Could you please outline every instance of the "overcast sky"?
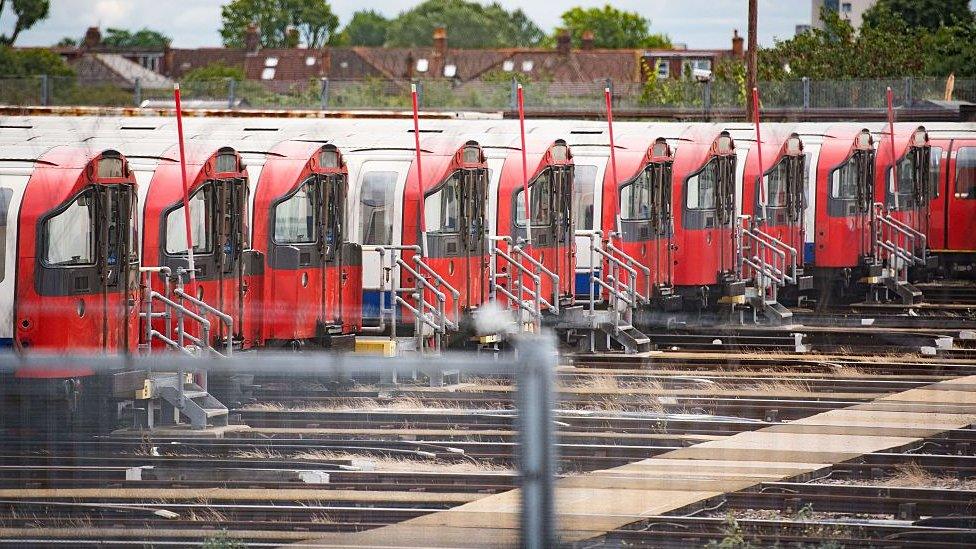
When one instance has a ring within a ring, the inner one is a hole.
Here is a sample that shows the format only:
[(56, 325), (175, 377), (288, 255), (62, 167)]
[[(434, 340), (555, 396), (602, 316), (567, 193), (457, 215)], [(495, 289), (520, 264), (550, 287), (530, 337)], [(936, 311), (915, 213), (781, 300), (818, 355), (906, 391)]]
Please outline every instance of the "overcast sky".
[[(172, 37), (174, 46), (187, 48), (219, 45), (220, 7), (227, 0), (51, 0), (50, 18), (21, 34), (16, 45), (51, 45), (66, 36), (81, 37), (88, 26), (117, 27), (134, 29), (149, 27)], [(733, 28), (745, 36), (747, 0), (613, 0), (611, 4), (618, 8), (637, 12), (650, 19), (652, 31), (667, 33), (674, 42), (686, 44), (689, 48), (729, 48)], [(760, 0), (759, 37), (761, 45), (772, 45), (774, 38), (791, 38), (796, 24), (810, 22), (810, 0)], [(521, 6), (538, 25), (548, 32), (559, 23), (559, 15), (570, 6), (602, 6), (607, 0), (572, 0), (566, 3), (499, 0), (501, 4), (510, 9)], [(374, 0), (368, 5), (388, 16), (392, 16), (416, 4), (418, 0)], [(331, 5), (344, 25), (355, 11), (364, 7), (362, 0), (332, 0)], [(0, 24), (8, 32), (12, 25), (9, 13), (3, 15)]]

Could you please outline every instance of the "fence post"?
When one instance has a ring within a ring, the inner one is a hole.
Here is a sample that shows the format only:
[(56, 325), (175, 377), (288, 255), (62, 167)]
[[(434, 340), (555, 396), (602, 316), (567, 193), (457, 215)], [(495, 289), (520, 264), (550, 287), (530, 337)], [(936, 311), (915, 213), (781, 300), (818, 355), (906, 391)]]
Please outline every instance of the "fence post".
[(517, 386), (518, 462), (521, 492), (520, 548), (539, 549), (558, 546), (555, 518), (554, 477), (556, 458), (552, 411), (554, 407), (553, 393), (556, 350), (549, 339), (538, 337), (527, 337), (517, 343)]
[(237, 83), (235, 79), (232, 78), (228, 78), (228, 109), (233, 109), (236, 102), (236, 87)]
[(320, 110), (326, 110), (328, 106), (329, 96), (329, 91), (330, 83), (328, 77), (324, 77), (320, 79)]
[(511, 80), (510, 93), (510, 108), (513, 112), (517, 110), (517, 88), (518, 84), (517, 79), (513, 76)]
[(803, 109), (808, 110), (810, 106), (810, 81), (809, 77), (802, 77), (802, 93)]
[(905, 107), (910, 107), (913, 102), (913, 78), (910, 76), (904, 78), (904, 96), (903, 103)]
[(702, 90), (703, 108), (705, 115), (706, 119), (710, 118), (708, 117), (711, 110), (712, 98), (712, 79), (710, 78), (703, 82)]
[(135, 107), (139, 107), (142, 102), (142, 95), (141, 78), (135, 78), (134, 83), (134, 103)]
[(40, 102), (41, 106), (48, 106), (49, 101), (48, 92), (48, 75), (43, 73), (40, 77)]

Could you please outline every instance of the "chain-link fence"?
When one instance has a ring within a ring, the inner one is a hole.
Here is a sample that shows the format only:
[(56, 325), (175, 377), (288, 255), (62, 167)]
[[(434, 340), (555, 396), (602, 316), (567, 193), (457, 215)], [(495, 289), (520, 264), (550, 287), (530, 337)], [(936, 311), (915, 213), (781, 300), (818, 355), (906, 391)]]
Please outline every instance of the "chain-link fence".
[[(508, 111), (516, 109), (516, 81), (395, 80), (374, 78), (361, 80), (316, 79), (305, 81), (237, 81), (229, 79), (183, 82), (181, 88), (186, 107), (245, 109), (341, 110), (406, 109), (410, 107), (410, 84), (417, 83), (421, 109), (432, 110)], [(582, 82), (537, 81), (524, 83), (526, 111), (538, 113), (578, 113), (603, 111), (605, 86), (612, 89), (616, 109), (621, 112), (662, 111), (707, 111), (744, 109), (746, 94), (745, 85), (739, 82), (656, 79), (643, 83), (602, 81)], [(920, 108), (947, 97), (946, 79), (930, 78), (895, 78), (864, 80), (795, 80), (760, 82), (763, 108), (788, 109), (882, 109), (886, 107), (885, 90), (892, 87), (896, 107)], [(72, 77), (32, 76), (0, 79), (0, 105), (154, 107), (172, 106), (172, 90), (142, 87), (138, 81), (130, 85), (78, 80)], [(955, 80), (952, 99), (976, 102), (976, 80)]]

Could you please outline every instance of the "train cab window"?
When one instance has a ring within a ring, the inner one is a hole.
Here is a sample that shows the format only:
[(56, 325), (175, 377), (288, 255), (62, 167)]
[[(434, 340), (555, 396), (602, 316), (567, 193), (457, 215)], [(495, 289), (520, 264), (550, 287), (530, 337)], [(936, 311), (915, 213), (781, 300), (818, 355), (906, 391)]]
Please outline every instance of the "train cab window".
[(77, 197), (65, 208), (45, 221), (43, 232), (46, 236), (46, 247), (45, 262), (51, 266), (73, 266), (94, 264), (94, 232), (93, 213), (95, 196), (93, 190), (87, 190)]
[(935, 198), (940, 196), (940, 177), (941, 173), (943, 149), (940, 147), (930, 147), (929, 172), (929, 189), (929, 198)]
[(318, 209), (314, 192), (313, 179), (309, 179), (298, 188), (292, 195), (281, 202), (275, 208), (274, 242), (283, 244), (312, 243), (316, 241), (316, 228), (318, 224)]
[(716, 191), (718, 175), (718, 164), (714, 158), (699, 172), (688, 178), (687, 183), (686, 205), (688, 209), (697, 210), (706, 210), (715, 209), (716, 205)]
[(976, 147), (963, 147), (958, 150), (956, 161), (955, 197), (963, 199), (976, 199)]
[[(530, 184), (530, 206), (532, 217), (532, 226), (549, 226), (552, 222), (553, 188), (552, 171), (548, 169)], [(514, 193), (516, 226), (524, 227), (526, 219), (525, 203), (522, 189)]]
[(897, 182), (891, 168), (887, 169), (888, 177), (888, 183), (886, 195), (889, 208), (897, 210), (903, 210), (913, 207), (913, 195), (915, 171), (915, 164), (912, 160), (912, 155), (906, 155), (897, 164)]
[(620, 212), (622, 220), (650, 220), (651, 198), (652, 189), (649, 171), (645, 170), (632, 181), (621, 188), (620, 193)]
[(461, 176), (460, 172), (455, 174), (436, 191), (427, 195), (425, 199), (425, 218), (426, 228), (429, 232), (454, 233), (458, 232), (460, 211), (460, 187), (459, 183)]
[(360, 232), (363, 245), (392, 245), (395, 184), (397, 179), (397, 173), (388, 171), (375, 171), (364, 173), (361, 185), (360, 206)]
[[(211, 215), (207, 215), (211, 209), (213, 192), (211, 186), (207, 185), (195, 192), (189, 199), (191, 232), (194, 253), (208, 253), (212, 251)], [(166, 252), (170, 254), (178, 254), (185, 253), (187, 249), (187, 243), (184, 213), (184, 207), (181, 205), (168, 214), (166, 220)]]
[(0, 187), (0, 243), (4, 243), (4, 247), (0, 247), (0, 281), (4, 280), (5, 276), (6, 245), (9, 208), (13, 193), (12, 189), (5, 187)]
[(839, 168), (833, 171), (831, 182), (831, 197), (836, 199), (853, 200), (858, 197), (858, 190), (857, 171), (853, 162), (848, 161)]
[(788, 180), (789, 166), (786, 158), (782, 158), (774, 167), (767, 171), (764, 177), (766, 205), (772, 208), (781, 208), (787, 206), (788, 202)]
[(594, 192), (597, 169), (596, 165), (576, 165), (574, 173), (572, 207), (577, 230), (594, 230)]

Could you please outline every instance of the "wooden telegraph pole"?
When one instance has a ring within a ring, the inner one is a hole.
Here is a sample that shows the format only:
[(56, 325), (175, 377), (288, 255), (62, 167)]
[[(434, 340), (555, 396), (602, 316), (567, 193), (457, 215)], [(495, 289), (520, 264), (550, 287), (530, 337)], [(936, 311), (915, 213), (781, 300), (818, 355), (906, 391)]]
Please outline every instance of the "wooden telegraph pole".
[(749, 0), (748, 7), (748, 27), (746, 67), (747, 111), (747, 116), (750, 121), (755, 122), (752, 115), (755, 111), (754, 98), (752, 91), (757, 88), (757, 70), (758, 58), (757, 35), (757, 15), (758, 9), (757, 4), (758, 0)]

